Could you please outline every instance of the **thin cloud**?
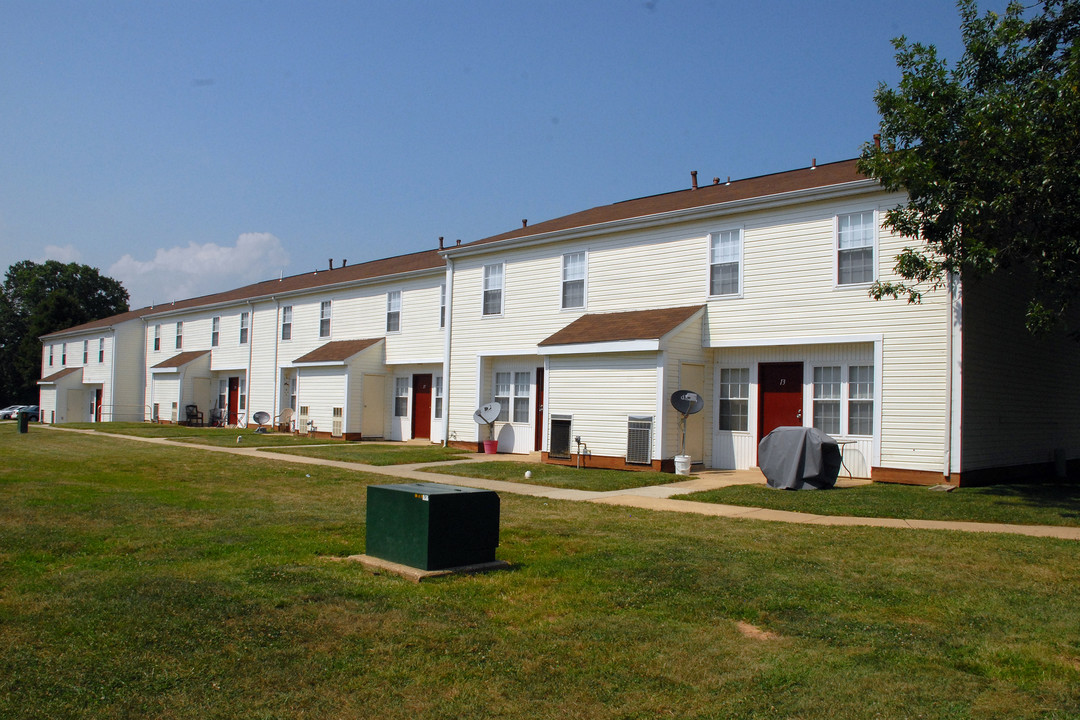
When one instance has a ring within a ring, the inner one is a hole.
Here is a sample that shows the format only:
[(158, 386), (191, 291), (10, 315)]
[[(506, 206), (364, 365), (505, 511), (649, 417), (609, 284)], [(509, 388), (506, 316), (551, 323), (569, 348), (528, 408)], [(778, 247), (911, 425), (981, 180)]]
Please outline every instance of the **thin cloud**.
[(269, 233), (246, 233), (239, 236), (235, 246), (224, 246), (213, 243), (197, 244), (158, 249), (151, 260), (140, 260), (127, 253), (109, 268), (108, 275), (121, 281), (130, 294), (132, 307), (140, 307), (219, 292), (268, 278), (289, 264), (289, 257), (279, 238)]
[(80, 251), (71, 244), (60, 246), (50, 244), (45, 246), (43, 250), (44, 256), (37, 262), (44, 262), (47, 260), (54, 260), (63, 263), (79, 262), (82, 256)]

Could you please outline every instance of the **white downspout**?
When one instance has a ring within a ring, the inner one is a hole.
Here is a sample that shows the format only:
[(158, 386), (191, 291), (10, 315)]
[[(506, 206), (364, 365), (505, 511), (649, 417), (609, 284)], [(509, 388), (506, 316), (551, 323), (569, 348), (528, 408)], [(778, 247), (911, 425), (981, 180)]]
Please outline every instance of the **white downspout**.
[(443, 383), (443, 448), (448, 446), (450, 418), (449, 400), (450, 396), (450, 368), (452, 341), (452, 324), (453, 312), (451, 311), (453, 303), (453, 260), (446, 256), (446, 300), (444, 338)]
[(254, 308), (250, 299), (247, 303), (250, 313), (249, 333), (248, 342), (249, 348), (246, 372), (244, 380), (245, 384), (244, 393), (245, 406), (244, 411), (244, 428), (248, 426), (248, 419), (250, 415), (250, 398), (252, 387), (251, 369), (253, 354), (253, 347), (255, 339), (254, 328)]
[(953, 273), (948, 273), (947, 284), (948, 303), (946, 317), (946, 366), (945, 389), (945, 412), (943, 460), (943, 475), (946, 482), (950, 480), (952, 467), (952, 442), (954, 414), (953, 392), (954, 358), (954, 344), (953, 340), (954, 326), (954, 316), (958, 309), (956, 286)]
[(278, 405), (278, 392), (281, 382), (281, 374), (278, 361), (279, 354), (281, 318), (280, 309), (280, 300), (275, 296), (271, 298), (275, 301), (275, 312), (276, 322), (274, 328), (274, 335), (275, 339), (274, 350), (274, 374), (275, 381), (272, 399), (272, 414), (275, 418), (280, 411)]

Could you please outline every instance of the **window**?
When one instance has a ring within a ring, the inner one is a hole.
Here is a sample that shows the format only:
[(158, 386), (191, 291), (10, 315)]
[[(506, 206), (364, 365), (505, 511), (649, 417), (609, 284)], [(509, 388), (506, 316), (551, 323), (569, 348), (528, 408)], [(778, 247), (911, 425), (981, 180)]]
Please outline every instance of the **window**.
[(712, 233), (710, 237), (710, 295), (715, 296), (739, 294), (741, 285), (740, 281), (742, 245), (742, 233), (741, 229)]
[(182, 349), (183, 345), (183, 327), (184, 323), (181, 321), (176, 323), (175, 348), (178, 349)]
[(238, 410), (242, 411), (246, 409), (246, 378), (242, 377), (239, 380), (238, 405)]
[(322, 301), (320, 307), (319, 337), (330, 337), (331, 329), (331, 320), (332, 306), (331, 301)]
[(509, 415), (512, 373), (508, 372), (497, 372), (495, 375), (495, 380), (494, 401), (499, 403), (500, 407), (500, 411), (497, 420), (501, 422), (505, 422), (509, 420)]
[(587, 265), (586, 252), (579, 252), (563, 255), (562, 278), (562, 309), (585, 308), (585, 303)]
[(153, 351), (160, 351), (160, 345), (161, 325), (154, 325)]
[(104, 360), (105, 346), (105, 342), (104, 338), (99, 338), (98, 349), (98, 362), (103, 364)]
[(500, 404), (500, 412), (497, 420), (503, 422), (528, 423), (531, 392), (531, 372), (495, 372), (495, 385), (494, 400)]
[(281, 313), (281, 341), (291, 340), (292, 322), (292, 306), (283, 306)]
[(494, 315), (501, 315), (503, 311), (503, 290), (504, 268), (503, 264), (484, 265), (483, 286), (483, 315), (487, 316)]
[(49, 348), (48, 363), (49, 367), (52, 367), (54, 363), (54, 346), (50, 344)]
[(513, 422), (518, 423), (529, 423), (529, 411), (530, 397), (531, 373), (527, 372), (516, 372), (514, 375), (514, 399)]
[(249, 312), (242, 312), (240, 316), (240, 325), (239, 344), (243, 345), (248, 343), (249, 335)]
[(440, 315), (439, 328), (445, 328), (446, 324), (446, 287), (445, 283), (440, 286)]
[(875, 223), (873, 210), (837, 216), (837, 252), (838, 284), (855, 284), (872, 282), (875, 278)]
[(443, 412), (443, 380), (442, 376), (436, 375), (434, 378), (434, 419), (441, 419)]
[(82, 359), (83, 365), (89, 364), (88, 363), (89, 341), (84, 339), (83, 346), (83, 361)]
[(220, 322), (220, 317), (213, 317), (211, 323), (211, 346), (216, 348), (219, 344)]
[(721, 368), (720, 373), (719, 400), (719, 430), (744, 432), (748, 430), (749, 381), (749, 368)]
[(873, 435), (873, 408), (874, 388), (873, 366), (849, 366), (848, 432), (851, 435)]
[(395, 389), (394, 412), (395, 417), (408, 417), (409, 377), (395, 377)]
[(841, 426), (840, 417), (841, 395), (841, 368), (837, 366), (814, 367), (813, 404), (813, 426), (825, 433), (831, 435), (839, 435)]
[(62, 366), (66, 366), (66, 343), (62, 343), (61, 364)]
[(227, 398), (228, 384), (226, 379), (220, 379), (219, 384), (218, 403), (217, 407), (222, 410), (227, 409)]
[(392, 291), (387, 294), (386, 332), (400, 332), (401, 291)]

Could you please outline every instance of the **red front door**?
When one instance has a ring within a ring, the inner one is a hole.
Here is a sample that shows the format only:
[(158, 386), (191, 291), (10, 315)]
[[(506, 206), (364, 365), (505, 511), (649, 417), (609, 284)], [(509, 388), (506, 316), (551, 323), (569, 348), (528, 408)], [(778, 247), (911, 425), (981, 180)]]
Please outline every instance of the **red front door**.
[(544, 433), (544, 368), (539, 366), (536, 370), (536, 404), (534, 428), (534, 451), (541, 452)]
[(781, 426), (803, 426), (803, 363), (764, 363), (759, 365), (759, 409), (758, 442), (774, 429)]
[(413, 378), (412, 438), (430, 438), (432, 395), (432, 374), (415, 374)]
[(228, 409), (227, 424), (236, 426), (238, 419), (239, 385), (239, 377), (230, 377), (228, 380), (228, 388), (227, 405)]

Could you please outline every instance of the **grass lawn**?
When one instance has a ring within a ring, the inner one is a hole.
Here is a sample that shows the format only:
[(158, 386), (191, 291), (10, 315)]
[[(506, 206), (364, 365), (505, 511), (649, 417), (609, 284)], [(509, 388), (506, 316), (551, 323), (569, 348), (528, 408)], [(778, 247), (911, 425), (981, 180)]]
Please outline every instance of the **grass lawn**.
[(794, 718), (839, 720), (873, 718), (1075, 718), (1080, 704), (1080, 551), (1076, 542), (991, 534), (781, 525), (503, 495), (499, 557), (513, 564), (510, 571), (415, 584), (323, 558), (364, 552), (364, 486), (388, 477), (129, 442), (33, 427), (27, 436), (0, 427), (0, 718), (575, 718)]
[(107, 422), (105, 423), (64, 423), (58, 427), (154, 438), (161, 438), (217, 446), (237, 445), (237, 437), (242, 438), (241, 444), (245, 446), (314, 445), (324, 445), (330, 443), (344, 443), (344, 441), (273, 432), (257, 433), (254, 428), (239, 429), (235, 428), (192, 427), (174, 424), (139, 423), (135, 422)]
[(825, 491), (782, 491), (759, 485), (742, 485), (680, 496), (681, 499), (812, 513), (816, 514), (1003, 523), (1080, 526), (1080, 483), (1055, 483), (959, 488), (947, 493), (932, 491), (925, 487), (879, 483), (847, 488), (835, 488)]
[(452, 448), (445, 448), (439, 445), (415, 445), (370, 443), (364, 442), (320, 447), (274, 450), (276, 452), (322, 458), (332, 460), (351, 462), (380, 466), (400, 464), (442, 462), (456, 459), (468, 455), (468, 451)]
[[(689, 479), (685, 476), (649, 471), (632, 471), (593, 469), (578, 469), (572, 466), (566, 466), (508, 461), (491, 461), (449, 466), (441, 466), (426, 468), (431, 471), (454, 475), (532, 484), (552, 487), (596, 491), (610, 491), (666, 484)], [(525, 471), (531, 471), (531, 478), (524, 478)]]

